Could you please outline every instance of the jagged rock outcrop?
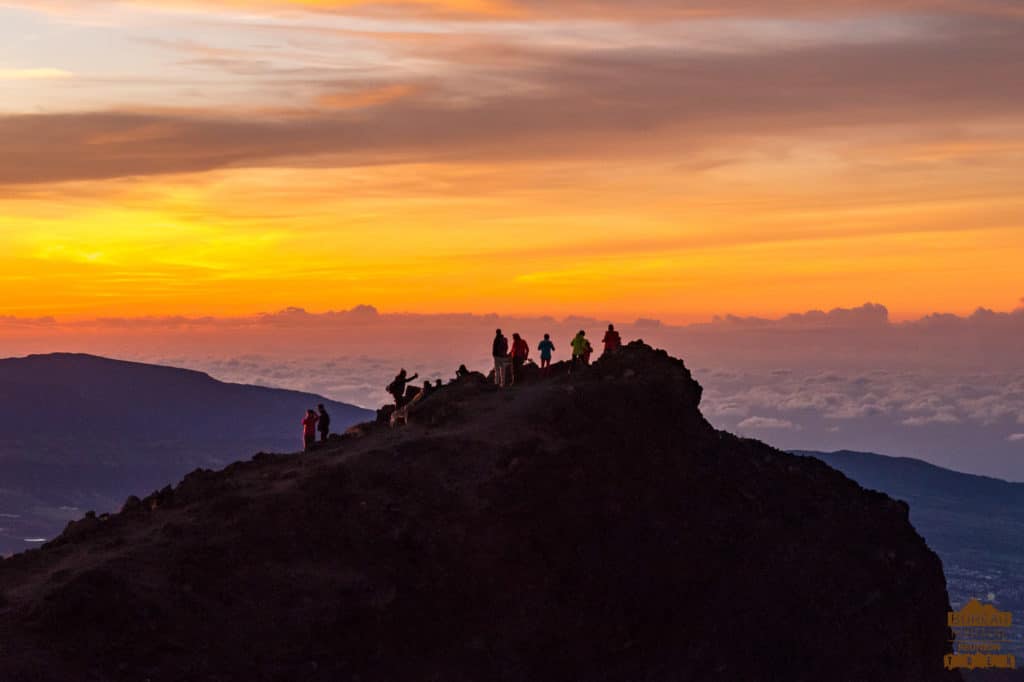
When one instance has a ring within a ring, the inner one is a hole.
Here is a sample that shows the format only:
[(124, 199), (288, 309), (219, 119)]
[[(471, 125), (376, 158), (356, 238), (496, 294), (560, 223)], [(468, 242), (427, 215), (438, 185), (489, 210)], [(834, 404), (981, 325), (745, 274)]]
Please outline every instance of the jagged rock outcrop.
[(0, 562), (0, 680), (203, 680), (458, 681), (883, 680), (956, 680), (942, 671), (948, 601), (941, 564), (907, 521), (907, 505), (862, 488), (819, 461), (795, 456), (715, 430), (698, 411), (701, 389), (681, 362), (637, 343), (583, 371), (500, 390), (476, 376), (447, 386), (410, 409), (407, 427), (367, 424), (305, 456), (261, 455), (220, 472), (196, 471), (178, 485), (127, 505), (123, 513), (80, 521), (46, 548)]

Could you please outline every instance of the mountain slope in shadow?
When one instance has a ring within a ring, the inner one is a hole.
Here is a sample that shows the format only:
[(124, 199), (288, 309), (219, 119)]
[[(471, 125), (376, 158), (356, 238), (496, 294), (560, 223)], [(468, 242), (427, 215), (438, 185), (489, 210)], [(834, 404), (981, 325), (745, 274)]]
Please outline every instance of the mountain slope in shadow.
[[(1004, 653), (1011, 653), (1024, 661), (1024, 625), (1017, 614), (1024, 614), (1024, 495), (1024, 484), (948, 470), (916, 459), (891, 457), (870, 453), (844, 451), (829, 453), (802, 451), (797, 454), (815, 456), (867, 488), (881, 491), (909, 504), (911, 522), (942, 560), (952, 604), (957, 609), (973, 598), (996, 603), (999, 608), (1016, 614), (1010, 633), (1012, 641), (1002, 643)], [(1024, 671), (1019, 671), (1016, 679), (1024, 679)]]
[(116, 510), (129, 494), (156, 489), (198, 467), (221, 467), (259, 450), (293, 451), (301, 439), (299, 422), (305, 411), (323, 401), (332, 414), (335, 431), (371, 416), (372, 412), (299, 392), (223, 383), (199, 372), (74, 354), (55, 354), (0, 360), (0, 516), (0, 554), (25, 549), (24, 538), (51, 538), (63, 528), (69, 516), (80, 516), (85, 509)]
[(130, 680), (448, 681), (891, 680), (913, 681), (960, 679), (942, 670), (948, 601), (940, 562), (908, 522), (906, 505), (865, 489), (820, 462), (715, 430), (698, 411), (701, 390), (683, 363), (637, 342), (583, 372), (498, 390), (477, 374), (441, 389), (409, 410), (407, 427), (367, 424), (354, 428), (334, 448), (301, 456), (261, 456), (219, 472), (195, 471), (177, 486), (130, 505), (119, 515), (79, 521), (45, 548), (0, 561), (0, 679), (111, 681)]

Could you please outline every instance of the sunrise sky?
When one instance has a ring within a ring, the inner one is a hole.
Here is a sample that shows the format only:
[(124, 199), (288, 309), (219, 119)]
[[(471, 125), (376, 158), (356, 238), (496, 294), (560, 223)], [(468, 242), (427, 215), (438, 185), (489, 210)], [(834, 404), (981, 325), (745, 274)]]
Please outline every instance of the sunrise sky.
[(1024, 292), (1024, 10), (1018, 0), (447, 0), (413, 2), (188, 0), (0, 0), (0, 315), (73, 319), (103, 316), (242, 315), (297, 306), (316, 311), (372, 304), (385, 311), (642, 316), (684, 323), (727, 312), (760, 316), (880, 300), (896, 321), (939, 310), (965, 314), (980, 305), (1012, 310)]

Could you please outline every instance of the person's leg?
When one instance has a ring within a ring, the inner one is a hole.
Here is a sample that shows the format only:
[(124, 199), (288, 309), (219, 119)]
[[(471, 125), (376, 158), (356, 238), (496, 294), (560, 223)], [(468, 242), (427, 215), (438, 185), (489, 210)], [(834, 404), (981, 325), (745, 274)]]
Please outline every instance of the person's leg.
[(503, 371), (502, 366), (502, 358), (496, 356), (494, 359), (495, 365), (494, 369), (495, 375), (495, 384), (501, 387), (502, 383), (502, 375)]

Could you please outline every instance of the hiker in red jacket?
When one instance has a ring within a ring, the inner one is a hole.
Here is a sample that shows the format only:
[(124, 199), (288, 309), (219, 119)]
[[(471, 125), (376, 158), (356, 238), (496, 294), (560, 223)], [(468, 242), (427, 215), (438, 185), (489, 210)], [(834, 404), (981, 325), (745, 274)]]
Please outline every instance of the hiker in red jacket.
[(521, 372), (524, 365), (529, 356), (530, 349), (528, 344), (517, 332), (513, 336), (513, 341), (510, 353), (512, 360), (512, 383), (514, 384), (517, 379), (521, 377)]
[(604, 353), (607, 354), (619, 350), (622, 346), (622, 342), (619, 333), (615, 330), (613, 325), (609, 323), (608, 330), (603, 338), (604, 348)]
[(303, 431), (303, 437), (304, 451), (310, 450), (316, 442), (316, 426), (319, 419), (317, 413), (313, 410), (309, 408), (305, 417), (302, 421)]

